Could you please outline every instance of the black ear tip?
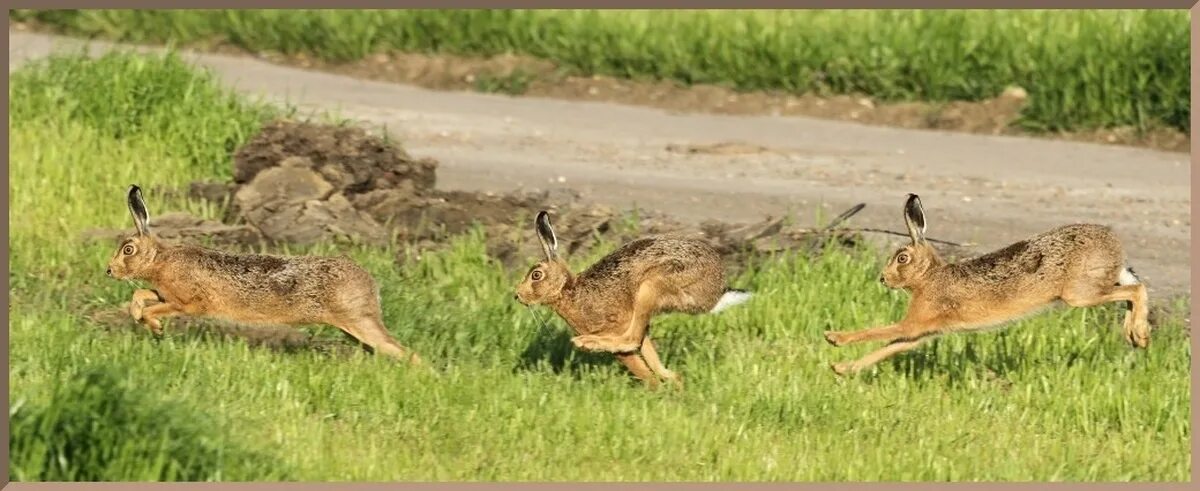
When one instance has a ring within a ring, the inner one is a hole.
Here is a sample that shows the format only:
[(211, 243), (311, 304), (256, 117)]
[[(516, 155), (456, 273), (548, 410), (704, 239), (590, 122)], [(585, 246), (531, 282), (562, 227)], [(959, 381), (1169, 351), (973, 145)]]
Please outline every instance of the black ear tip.
[(140, 188), (139, 186), (135, 184), (130, 184), (128, 192), (131, 196), (132, 195), (140, 193)]
[(920, 200), (919, 196), (915, 194), (909, 193), (908, 198), (905, 205), (905, 210), (919, 210), (923, 207)]

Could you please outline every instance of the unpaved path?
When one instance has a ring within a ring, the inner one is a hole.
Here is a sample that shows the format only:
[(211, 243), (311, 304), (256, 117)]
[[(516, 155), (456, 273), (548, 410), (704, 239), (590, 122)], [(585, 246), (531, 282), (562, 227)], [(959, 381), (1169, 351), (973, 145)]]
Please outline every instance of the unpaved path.
[[(1126, 242), (1130, 261), (1156, 294), (1190, 293), (1190, 165), (1186, 154), (1061, 141), (886, 128), (797, 117), (762, 117), (674, 114), (654, 109), (596, 103), (430, 90), (278, 66), (242, 57), (189, 53), (188, 58), (214, 70), (224, 81), (241, 91), (383, 126), (400, 139), (411, 154), (439, 159), (438, 188), (482, 191), (570, 188), (582, 192), (585, 199), (624, 208), (636, 206), (666, 212), (685, 220), (751, 221), (795, 211), (800, 221), (812, 223), (815, 205), (833, 214), (859, 201), (869, 204), (853, 221), (856, 225), (904, 230), (900, 210), (906, 192), (920, 193), (930, 220), (929, 235), (942, 239), (977, 243), (981, 252), (1064, 223), (1083, 221), (1111, 224)], [(9, 30), (10, 71), (24, 61), (79, 44), (78, 40)], [(93, 53), (112, 48), (110, 43), (91, 42)]]

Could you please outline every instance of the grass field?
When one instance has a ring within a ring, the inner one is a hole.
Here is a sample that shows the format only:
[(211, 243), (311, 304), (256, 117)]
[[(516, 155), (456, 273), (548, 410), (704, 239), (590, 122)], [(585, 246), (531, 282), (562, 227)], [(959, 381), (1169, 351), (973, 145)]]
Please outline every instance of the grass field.
[(488, 260), (480, 232), (457, 237), (446, 249), (395, 265), (403, 244), (388, 249), (323, 245), (291, 252), (350, 253), (381, 281), (387, 326), (433, 365), (429, 370), (411, 369), (366, 355), (285, 354), (200, 335), (169, 335), (159, 343), (138, 331), (105, 331), (86, 313), (120, 305), (135, 287), (103, 276), (111, 247), (80, 242), (85, 228), (130, 226), (122, 194), (131, 181), (143, 185), (152, 216), (177, 209), (215, 218), (221, 210), (163, 192), (196, 179), (230, 177), (229, 152), (276, 110), (234, 98), (177, 59), (111, 55), (96, 61), (64, 57), (14, 73), (10, 89), (10, 284), (12, 471), (13, 479), (357, 480), (1186, 480), (1190, 474), (1189, 342), (1179, 319), (1164, 319), (1148, 352), (1128, 349), (1119, 335), (1120, 307), (1051, 311), (997, 332), (946, 338), (857, 378), (837, 380), (826, 364), (860, 355), (870, 347), (833, 349), (820, 338), (822, 330), (882, 324), (902, 314), (907, 297), (879, 286), (877, 251), (834, 249), (815, 259), (793, 256), (761, 258), (733, 282), (759, 292), (752, 302), (714, 317), (665, 316), (654, 328), (666, 363), (687, 377), (686, 391), (646, 391), (609, 358), (574, 353), (562, 322), (541, 309), (547, 328), (510, 298), (520, 274)]
[(574, 73), (717, 84), (744, 90), (779, 90), (797, 93), (863, 93), (886, 101), (907, 100), (927, 101), (976, 100), (997, 96), (1010, 83), (1026, 88), (1031, 98), (1018, 124), (1031, 130), (1070, 130), (1132, 126), (1142, 129), (1163, 125), (1188, 132), (1190, 115), (1189, 17), (1182, 11), (569, 11), (484, 10), (304, 11), (89, 10), (85, 11), (14, 11), (13, 19), (37, 21), (76, 34), (102, 36), (125, 41), (191, 43), (221, 40), (249, 50), (308, 54), (331, 61), (355, 60), (380, 51), (433, 52), (486, 56), (509, 52), (547, 59)]

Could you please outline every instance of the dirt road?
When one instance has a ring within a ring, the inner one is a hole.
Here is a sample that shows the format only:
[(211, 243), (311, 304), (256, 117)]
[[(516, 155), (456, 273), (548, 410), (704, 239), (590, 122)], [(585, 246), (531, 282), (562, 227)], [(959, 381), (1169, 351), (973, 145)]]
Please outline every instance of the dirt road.
[[(278, 66), (242, 57), (190, 53), (185, 56), (215, 71), (225, 82), (241, 91), (386, 127), (412, 154), (439, 159), (438, 188), (493, 191), (569, 188), (582, 192), (584, 199), (623, 208), (638, 207), (666, 212), (685, 220), (751, 221), (793, 212), (802, 223), (813, 223), (815, 206), (834, 213), (859, 201), (869, 204), (853, 221), (858, 225), (903, 230), (901, 208), (906, 192), (921, 194), (929, 220), (929, 235), (941, 239), (976, 243), (981, 252), (1067, 222), (1096, 222), (1112, 225), (1126, 243), (1131, 264), (1150, 285), (1154, 295), (1190, 293), (1190, 167), (1188, 154), (1069, 142), (885, 128), (797, 117), (760, 117), (672, 114), (660, 110), (609, 104), (430, 90)], [(78, 46), (79, 41), (10, 30), (10, 69), (57, 49)], [(93, 53), (112, 48), (110, 43), (92, 42)]]

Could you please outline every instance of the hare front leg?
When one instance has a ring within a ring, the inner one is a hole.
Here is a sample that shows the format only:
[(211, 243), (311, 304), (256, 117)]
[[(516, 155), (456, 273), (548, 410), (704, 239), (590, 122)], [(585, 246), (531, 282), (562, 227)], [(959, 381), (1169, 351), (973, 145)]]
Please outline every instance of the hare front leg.
[(162, 302), (163, 300), (156, 290), (138, 289), (133, 292), (128, 308), (128, 311), (135, 321), (141, 321), (143, 317), (143, 312), (146, 306), (146, 303), (152, 300), (156, 302)]
[(929, 338), (920, 338), (912, 340), (895, 341), (886, 346), (871, 353), (853, 362), (845, 362), (832, 364), (831, 367), (836, 374), (841, 375), (853, 374), (899, 353), (913, 349), (924, 343)]
[(161, 323), (158, 319), (162, 317), (172, 316), (181, 313), (181, 310), (174, 304), (164, 302), (156, 304), (146, 308), (141, 311), (141, 322), (147, 325), (154, 335), (159, 336), (163, 334)]
[(892, 324), (887, 326), (865, 329), (851, 332), (837, 331), (826, 331), (824, 334), (825, 339), (831, 344), (838, 347), (853, 343), (872, 341), (891, 341), (906, 336), (908, 330), (901, 324)]
[(636, 351), (641, 347), (648, 328), (649, 321), (657, 299), (657, 291), (649, 281), (640, 285), (634, 299), (631, 318), (625, 331), (616, 335), (585, 335), (577, 336), (571, 340), (579, 349), (591, 351), (598, 351), (618, 353), (626, 353)]

